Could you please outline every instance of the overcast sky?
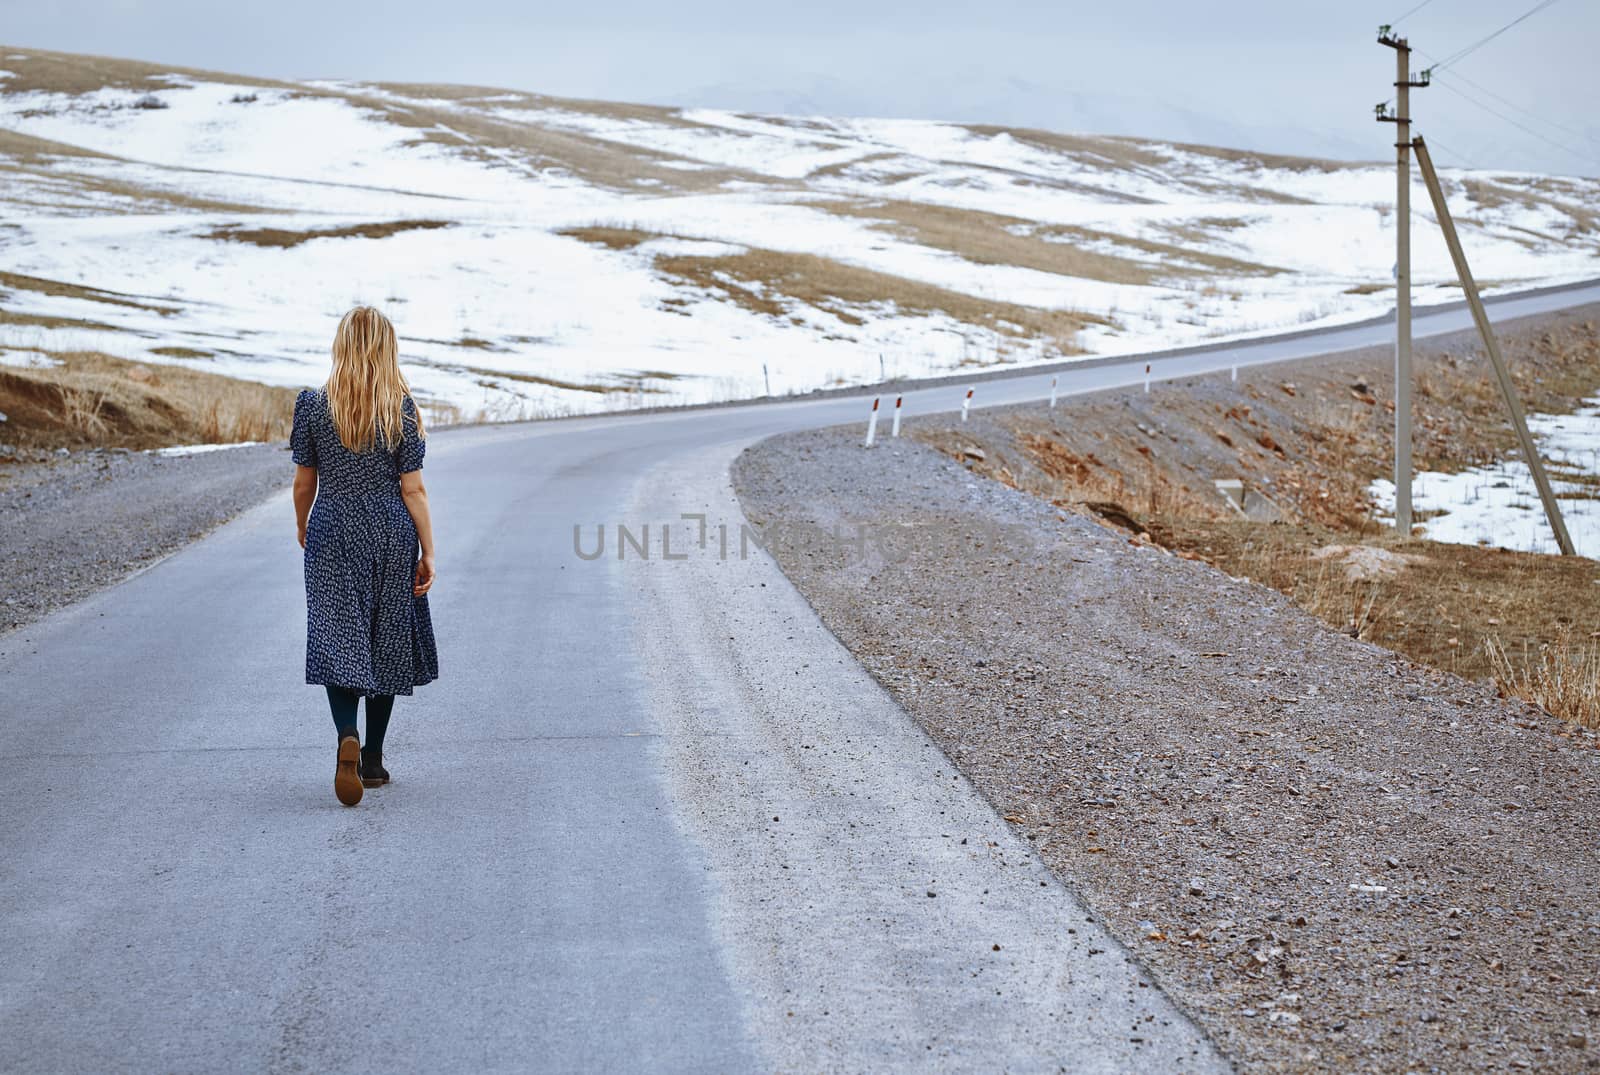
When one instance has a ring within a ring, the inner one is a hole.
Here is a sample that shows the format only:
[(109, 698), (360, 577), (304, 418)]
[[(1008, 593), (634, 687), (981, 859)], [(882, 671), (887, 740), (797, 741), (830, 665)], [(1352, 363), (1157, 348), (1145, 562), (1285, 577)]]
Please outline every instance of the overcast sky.
[[(0, 36), (9, 44), (105, 54), (268, 76), (467, 82), (565, 95), (682, 104), (983, 121), (1219, 142), (1290, 152), (1377, 158), (1390, 154), (1391, 129), (1372, 122), (1371, 106), (1391, 95), (1394, 54), (1374, 42), (1376, 26), (1399, 17), (1419, 0), (1304, 0), (1055, 2), (822, 0), (765, 5), (727, 0), (642, 0), (549, 4), (499, 0), (388, 0), (384, 3), (300, 0), (228, 5), (211, 0), (0, 0)], [(1435, 87), (1414, 93), (1414, 115), (1442, 162), (1600, 176), (1600, 68), (1591, 58), (1600, 37), (1600, 2), (1558, 0), (1448, 69)], [(1502, 27), (1540, 0), (1431, 0), (1399, 25), (1415, 47), (1441, 59)]]

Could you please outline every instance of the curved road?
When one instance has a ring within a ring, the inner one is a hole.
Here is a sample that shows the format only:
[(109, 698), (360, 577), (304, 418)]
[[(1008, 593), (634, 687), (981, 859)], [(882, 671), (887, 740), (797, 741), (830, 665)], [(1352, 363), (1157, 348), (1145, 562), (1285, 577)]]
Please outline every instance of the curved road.
[[(444, 679), (399, 702), (390, 750), (396, 781), (347, 811), (329, 793), (332, 737), (321, 691), (301, 685), (303, 598), (286, 494), (114, 588), (0, 641), (0, 1071), (395, 1070), (1227, 1070), (1219, 1055), (837, 643), (761, 552), (743, 557), (726, 467), (744, 446), (774, 432), (865, 419), (861, 397), (834, 398), (441, 432), (427, 462), (443, 556), (434, 606)], [(1153, 357), (1157, 379), (1385, 343), (1384, 323)], [(1145, 356), (1061, 367), (1063, 395), (1139, 382)], [(1033, 369), (982, 381), (978, 406), (1041, 398), (1050, 374)], [(1600, 300), (1593, 284), (1493, 302), (1496, 319)], [(911, 414), (955, 408), (962, 392), (948, 385), (906, 392)], [(1468, 327), (1465, 310), (1420, 313), (1418, 337)], [(618, 523), (651, 551), (618, 560)], [(587, 560), (574, 551), (575, 524), (589, 554), (604, 523), (605, 555)]]

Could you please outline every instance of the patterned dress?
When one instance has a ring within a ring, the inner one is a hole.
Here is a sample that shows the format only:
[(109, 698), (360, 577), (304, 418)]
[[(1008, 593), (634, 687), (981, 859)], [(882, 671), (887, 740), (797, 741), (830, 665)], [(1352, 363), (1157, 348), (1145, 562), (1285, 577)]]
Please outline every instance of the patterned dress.
[(416, 528), (400, 493), (400, 474), (422, 469), (425, 448), (412, 399), (404, 400), (402, 438), (395, 452), (387, 452), (380, 437), (370, 451), (355, 453), (342, 446), (323, 392), (306, 390), (296, 400), (291, 441), (294, 463), (318, 470), (318, 490), (308, 523), (304, 556), (307, 603), (306, 683), (339, 686), (362, 695), (411, 695), (413, 688), (438, 678), (438, 660), (427, 598), (411, 595), (419, 549)]

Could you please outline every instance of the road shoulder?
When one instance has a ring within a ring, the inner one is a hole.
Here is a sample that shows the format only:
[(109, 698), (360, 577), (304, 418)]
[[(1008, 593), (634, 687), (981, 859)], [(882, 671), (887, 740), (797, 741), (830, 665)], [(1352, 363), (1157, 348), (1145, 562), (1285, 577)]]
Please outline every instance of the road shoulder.
[(966, 470), (935, 450), (903, 439), (863, 452), (855, 429), (778, 436), (744, 453), (732, 470), (744, 512), (772, 534), (778, 562), (830, 629), (1066, 885), (1152, 970), (1160, 984), (1244, 1067), (1362, 1069), (1564, 1066), (1593, 1038), (1600, 945), (1588, 905), (1600, 877), (1595, 856), (1569, 852), (1600, 794), (1600, 752), (1560, 734), (1560, 725), (1473, 684), (1330, 631), (1273, 592), (1143, 544)]
[[(768, 557), (754, 550), (740, 560), (740, 513), (726, 474), (731, 445), (718, 442), (655, 467), (639, 484), (628, 520), (672, 525), (673, 560), (662, 560), (658, 530), (653, 559), (613, 563), (652, 615), (634, 623), (662, 739), (661, 760), (679, 822), (704, 855), (714, 884), (715, 924), (756, 1035), (774, 1070), (1037, 1070), (1058, 1065), (1076, 1071), (1221, 1071), (1228, 1067), (1193, 1024), (1154, 987), (1144, 969), (1056, 879), (928, 737), (838, 643)], [(700, 548), (696, 521), (679, 519), (684, 512), (707, 516), (708, 541)], [(728, 558), (721, 556), (721, 525), (730, 527)]]

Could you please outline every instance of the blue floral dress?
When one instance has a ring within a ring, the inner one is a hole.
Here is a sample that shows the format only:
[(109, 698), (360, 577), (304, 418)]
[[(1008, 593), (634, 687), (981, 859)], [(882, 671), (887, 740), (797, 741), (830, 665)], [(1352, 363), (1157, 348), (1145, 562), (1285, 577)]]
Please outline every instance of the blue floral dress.
[(322, 391), (306, 390), (296, 400), (291, 441), (294, 463), (318, 470), (318, 490), (308, 523), (304, 556), (304, 572), (307, 600), (306, 683), (339, 686), (361, 695), (410, 695), (414, 688), (438, 678), (438, 659), (427, 599), (411, 594), (420, 549), (414, 523), (400, 493), (400, 474), (422, 469), (425, 448), (412, 399), (404, 399), (402, 439), (394, 452), (386, 451), (381, 438), (367, 452), (353, 453), (342, 445)]

